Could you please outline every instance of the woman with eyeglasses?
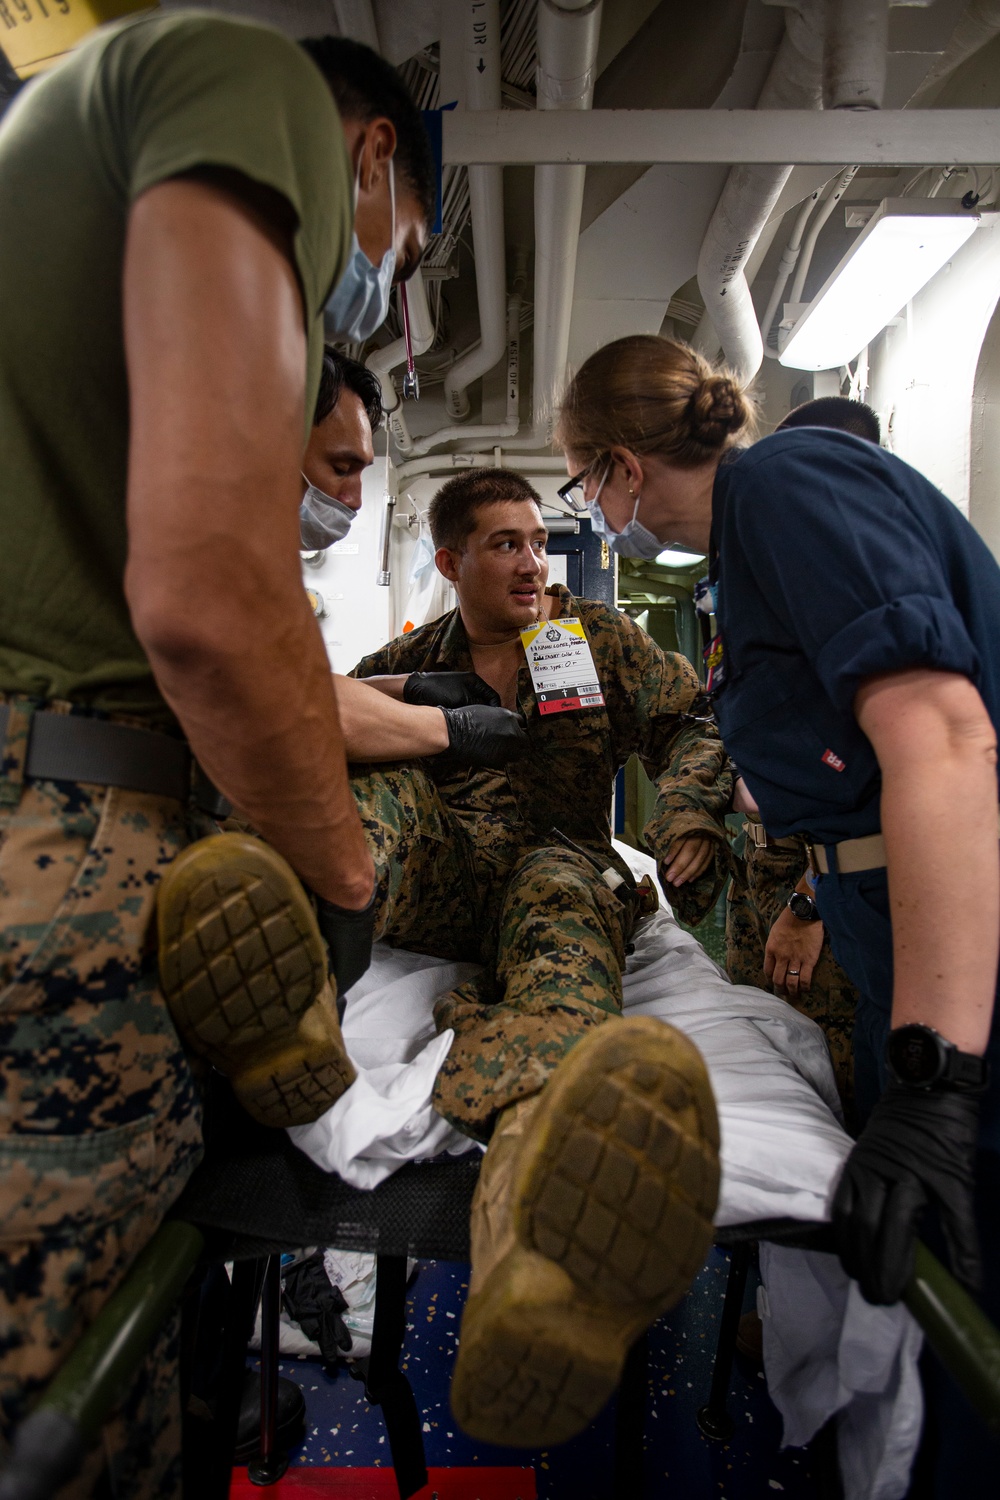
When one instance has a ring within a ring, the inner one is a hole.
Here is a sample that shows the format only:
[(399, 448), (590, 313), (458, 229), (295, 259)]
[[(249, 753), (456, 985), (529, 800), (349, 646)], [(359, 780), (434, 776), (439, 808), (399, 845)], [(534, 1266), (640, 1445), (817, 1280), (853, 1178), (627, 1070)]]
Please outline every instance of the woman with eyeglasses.
[[(994, 1005), (1000, 925), (996, 727), (1000, 720), (1000, 571), (983, 542), (953, 504), (907, 463), (849, 433), (805, 426), (751, 442), (753, 407), (735, 379), (685, 346), (651, 334), (612, 342), (586, 360), (568, 389), (557, 432), (571, 478), (562, 493), (620, 556), (651, 558), (674, 543), (708, 555), (717, 635), (706, 652), (709, 687), (724, 742), (774, 836), (804, 835), (809, 844), (818, 907), (837, 958), (860, 990), (855, 1047), (860, 1133), (836, 1191), (832, 1212), (840, 1259), (871, 1303), (897, 1302), (913, 1272), (916, 1234), (946, 1247), (953, 1270), (1000, 1322), (1000, 1090), (989, 1080), (1000, 1053)], [(939, 1366), (928, 1373), (943, 1439), (932, 1456), (938, 1494), (980, 1481), (997, 1450)]]

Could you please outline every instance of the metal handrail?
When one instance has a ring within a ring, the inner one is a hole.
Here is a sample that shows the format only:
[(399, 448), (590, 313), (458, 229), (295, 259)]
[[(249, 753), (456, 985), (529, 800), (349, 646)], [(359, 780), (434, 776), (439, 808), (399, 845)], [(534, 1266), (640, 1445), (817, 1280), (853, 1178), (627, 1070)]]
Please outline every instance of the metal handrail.
[(0, 1473), (0, 1500), (50, 1500), (77, 1472), (84, 1456), (97, 1440), (104, 1423), (130, 1387), (152, 1343), (179, 1298), (204, 1248), (203, 1234), (192, 1225), (169, 1220), (162, 1225), (137, 1258), (125, 1278), (72, 1349), (32, 1412), (17, 1427), (6, 1464)]
[(958, 1283), (922, 1242), (917, 1241), (915, 1273), (902, 1298), (923, 1330), (927, 1341), (991, 1432), (1000, 1434), (1000, 1333), (976, 1302)]

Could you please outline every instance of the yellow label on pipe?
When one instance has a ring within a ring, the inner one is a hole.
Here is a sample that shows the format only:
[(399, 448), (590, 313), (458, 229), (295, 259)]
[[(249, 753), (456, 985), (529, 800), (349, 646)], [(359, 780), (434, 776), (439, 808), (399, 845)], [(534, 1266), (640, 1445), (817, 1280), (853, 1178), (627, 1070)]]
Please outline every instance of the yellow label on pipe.
[(53, 64), (69, 51), (88, 33), (101, 24), (134, 12), (156, 8), (157, 0), (0, 0), (0, 44), (12, 67), (21, 78), (27, 78)]

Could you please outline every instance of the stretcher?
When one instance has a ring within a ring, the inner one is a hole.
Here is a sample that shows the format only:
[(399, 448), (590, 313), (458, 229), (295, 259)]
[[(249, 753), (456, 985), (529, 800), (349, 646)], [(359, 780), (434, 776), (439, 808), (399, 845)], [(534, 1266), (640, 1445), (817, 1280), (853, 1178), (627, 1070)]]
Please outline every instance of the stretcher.
[[(382, 947), (346, 1006), (345, 1031), (360, 1081), (317, 1125), (286, 1133), (253, 1125), (219, 1085), (208, 1098), (206, 1159), (162, 1229), (59, 1372), (35, 1413), (23, 1424), (0, 1486), (0, 1500), (42, 1500), (78, 1463), (197, 1264), (235, 1261), (216, 1422), (201, 1459), (199, 1492), (209, 1500), (227, 1495), (241, 1372), (258, 1300), (263, 1296), (262, 1456), (256, 1470), (258, 1482), (273, 1481), (286, 1461), (273, 1447), (273, 1396), (277, 1365), (277, 1286), (280, 1251), (319, 1243), (377, 1253), (376, 1316), (366, 1386), (370, 1402), (381, 1405), (402, 1498), (416, 1492), (426, 1479), (419, 1417), (399, 1361), (404, 1338), (406, 1257), (467, 1259), (469, 1210), (481, 1153), (429, 1109), (430, 1086), (450, 1038), (433, 1033), (433, 997), (474, 970)], [(725, 1402), (750, 1240), (759, 1241), (766, 1300), (765, 1359), (771, 1391), (784, 1416), (786, 1440), (804, 1442), (832, 1413), (814, 1398), (803, 1400), (802, 1351), (822, 1365), (818, 1323), (863, 1366), (863, 1390), (851, 1391), (851, 1369), (834, 1371), (847, 1440), (840, 1445), (848, 1500), (904, 1493), (908, 1458), (899, 1436), (920, 1429), (915, 1360), (921, 1332), (905, 1308), (869, 1309), (829, 1252), (828, 1201), (850, 1142), (839, 1122), (829, 1058), (819, 1028), (770, 995), (731, 984), (664, 909), (638, 932), (624, 987), (627, 1010), (668, 1019), (695, 1038), (711, 1073), (721, 1119), (723, 1175), (716, 1240), (733, 1251), (712, 1388), (699, 1419), (706, 1435), (725, 1439), (731, 1430)], [(1000, 1336), (933, 1257), (922, 1250), (906, 1304), (985, 1419), (1000, 1429)], [(642, 1340), (626, 1366), (618, 1426), (616, 1494), (638, 1493), (645, 1378)], [(798, 1367), (780, 1361), (791, 1329)], [(891, 1378), (881, 1391), (871, 1389), (879, 1360)], [(624, 849), (639, 875), (649, 867), (643, 856)], [(895, 1453), (895, 1471), (887, 1472), (882, 1454)]]

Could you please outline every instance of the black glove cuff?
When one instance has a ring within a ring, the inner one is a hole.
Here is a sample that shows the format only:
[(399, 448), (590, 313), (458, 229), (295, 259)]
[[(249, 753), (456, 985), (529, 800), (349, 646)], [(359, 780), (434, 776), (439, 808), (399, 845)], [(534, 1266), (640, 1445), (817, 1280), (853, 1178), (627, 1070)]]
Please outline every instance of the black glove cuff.
[(377, 885), (367, 906), (359, 910), (342, 908), (320, 897), (315, 897), (318, 923), (328, 948), (330, 973), (336, 985), (338, 1001), (369, 968), (374, 937)]

